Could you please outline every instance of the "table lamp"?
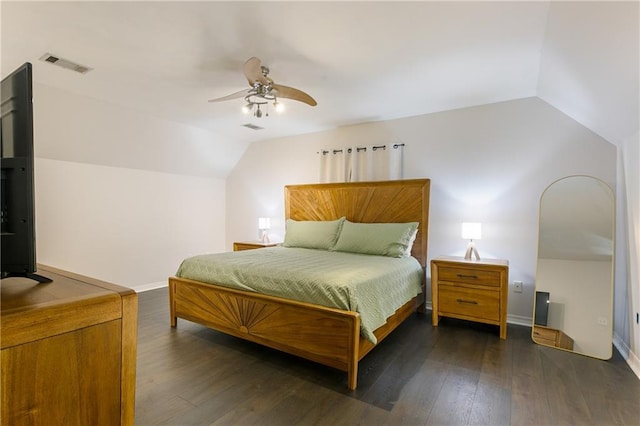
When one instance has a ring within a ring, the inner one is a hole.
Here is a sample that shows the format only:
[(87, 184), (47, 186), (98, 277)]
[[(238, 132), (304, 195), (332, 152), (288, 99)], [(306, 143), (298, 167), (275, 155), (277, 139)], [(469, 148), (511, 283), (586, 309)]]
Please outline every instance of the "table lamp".
[(465, 260), (472, 260), (472, 255), (475, 256), (476, 260), (480, 260), (478, 252), (473, 241), (481, 239), (481, 223), (476, 223), (466, 222), (462, 224), (462, 230), (461, 235), (463, 239), (468, 239), (469, 241), (465, 255)]
[(268, 231), (270, 228), (270, 218), (266, 217), (262, 217), (260, 218), (259, 219), (259, 229), (261, 233), (261, 242), (265, 243), (269, 243)]

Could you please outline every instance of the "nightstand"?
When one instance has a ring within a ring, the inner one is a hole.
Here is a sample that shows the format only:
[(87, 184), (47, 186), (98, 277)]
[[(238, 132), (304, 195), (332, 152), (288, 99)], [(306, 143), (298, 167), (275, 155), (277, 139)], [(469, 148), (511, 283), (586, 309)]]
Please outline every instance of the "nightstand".
[(439, 257), (431, 261), (432, 315), (433, 326), (437, 326), (441, 316), (497, 325), (500, 327), (500, 339), (506, 339), (507, 329), (506, 324), (508, 289), (508, 261), (500, 259), (466, 260), (460, 257)]
[(258, 241), (253, 241), (249, 242), (233, 242), (233, 251), (237, 251), (257, 249), (276, 246), (279, 243), (266, 243)]
[(573, 339), (560, 330), (534, 324), (532, 336), (534, 341), (539, 344), (546, 345), (569, 350), (573, 350), (574, 343)]

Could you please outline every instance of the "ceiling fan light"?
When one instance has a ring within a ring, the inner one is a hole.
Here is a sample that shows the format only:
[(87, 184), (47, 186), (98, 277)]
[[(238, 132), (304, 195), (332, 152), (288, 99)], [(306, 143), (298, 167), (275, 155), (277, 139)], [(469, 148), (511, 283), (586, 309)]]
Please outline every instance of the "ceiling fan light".
[(255, 115), (257, 118), (261, 118), (262, 116), (262, 110), (261, 112), (260, 107), (259, 104), (255, 113)]
[(254, 104), (248, 103), (242, 107), (242, 112), (245, 114), (249, 114), (250, 110), (251, 111), (253, 105)]
[(274, 108), (277, 113), (280, 113), (284, 112), (285, 108), (285, 105), (280, 102), (279, 103), (276, 99), (273, 104)]

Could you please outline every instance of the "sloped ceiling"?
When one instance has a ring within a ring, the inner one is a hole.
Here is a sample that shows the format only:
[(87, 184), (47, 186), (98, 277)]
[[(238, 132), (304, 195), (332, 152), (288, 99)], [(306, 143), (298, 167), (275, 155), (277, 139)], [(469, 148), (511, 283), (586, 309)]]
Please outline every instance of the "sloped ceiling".
[[(533, 96), (538, 96), (616, 144), (638, 130), (638, 3), (572, 2), (565, 4), (539, 2), (123, 2), (1, 2), (2, 76), (26, 61), (33, 62), (35, 82), (209, 131), (217, 143), (250, 143), (271, 138), (312, 132), (363, 122), (391, 119)], [(241, 70), (246, 58), (257, 55), (271, 70), (274, 81), (306, 91), (318, 101), (318, 107), (287, 101), (287, 112), (261, 119), (241, 114), (242, 99), (214, 104), (207, 101), (248, 87)], [(48, 52), (95, 69), (84, 76), (37, 60)], [(265, 129), (256, 132), (241, 125), (249, 122)]]
[(540, 71), (536, 95), (611, 142), (618, 145), (637, 134), (639, 127), (640, 74), (639, 67), (640, 34), (639, 25), (639, 3), (635, 1), (622, 3), (610, 2), (551, 2), (540, 66)]

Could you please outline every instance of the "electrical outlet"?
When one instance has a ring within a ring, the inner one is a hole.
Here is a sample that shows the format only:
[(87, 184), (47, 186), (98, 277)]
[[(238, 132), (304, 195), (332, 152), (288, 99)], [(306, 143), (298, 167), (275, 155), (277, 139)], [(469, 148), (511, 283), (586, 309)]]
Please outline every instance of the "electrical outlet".
[(514, 281), (514, 289), (513, 291), (518, 293), (522, 293), (523, 289), (523, 282), (521, 281)]
[(599, 317), (597, 320), (597, 323), (602, 326), (607, 326), (608, 324), (608, 323), (607, 319), (603, 317)]

